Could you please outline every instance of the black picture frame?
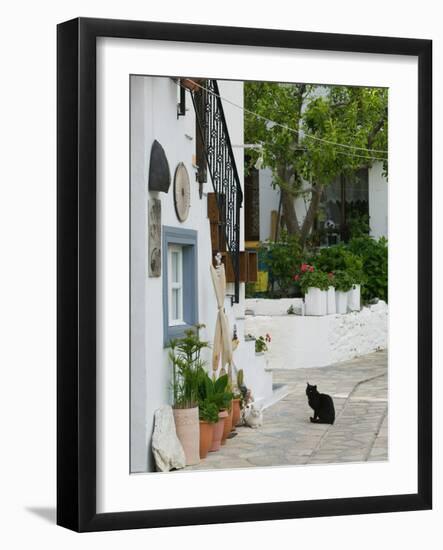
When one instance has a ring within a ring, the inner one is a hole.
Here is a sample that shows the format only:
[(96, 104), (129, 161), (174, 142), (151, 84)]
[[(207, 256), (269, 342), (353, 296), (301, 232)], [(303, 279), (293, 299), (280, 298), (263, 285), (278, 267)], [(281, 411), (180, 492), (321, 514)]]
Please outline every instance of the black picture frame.
[[(430, 40), (304, 32), (118, 20), (79, 18), (59, 24), (57, 31), (57, 193), (57, 449), (57, 524), (79, 532), (312, 517), (431, 509), (432, 502), (432, 165), (432, 44)], [(96, 513), (96, 188), (96, 41), (97, 37), (109, 37), (287, 48), (416, 56), (418, 60), (418, 395), (418, 489), (416, 494), (252, 504), (111, 513)]]

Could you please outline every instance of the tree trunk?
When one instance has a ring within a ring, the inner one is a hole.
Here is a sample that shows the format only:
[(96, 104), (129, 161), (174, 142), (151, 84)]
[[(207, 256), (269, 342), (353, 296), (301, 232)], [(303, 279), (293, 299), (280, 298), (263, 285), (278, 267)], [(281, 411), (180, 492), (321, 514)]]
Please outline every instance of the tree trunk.
[(324, 187), (320, 185), (313, 186), (311, 201), (309, 206), (308, 211), (302, 225), (300, 232), (300, 242), (303, 248), (304, 247), (308, 236), (311, 231), (313, 224), (317, 214)]
[(294, 195), (281, 187), (281, 192), (282, 210), (287, 230), (290, 235), (300, 234), (300, 230), (295, 208), (295, 200)]
[[(290, 170), (286, 166), (282, 165), (277, 168), (278, 183), (281, 195), (280, 201), (281, 200), (282, 211), (287, 230), (290, 235), (300, 234), (300, 227), (295, 208), (295, 199), (290, 182), (291, 176)], [(277, 223), (281, 223), (279, 219)]]

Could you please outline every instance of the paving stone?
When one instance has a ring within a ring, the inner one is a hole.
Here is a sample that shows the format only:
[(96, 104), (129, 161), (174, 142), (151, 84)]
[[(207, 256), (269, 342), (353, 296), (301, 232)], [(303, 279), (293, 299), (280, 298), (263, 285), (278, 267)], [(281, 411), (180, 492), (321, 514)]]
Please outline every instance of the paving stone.
[[(210, 454), (200, 464), (177, 471), (225, 469), (310, 464), (336, 464), (343, 463), (388, 460), (388, 397), (387, 352), (381, 351), (328, 367), (290, 370), (273, 370), (274, 382), (288, 385), (289, 393), (282, 399), (264, 411), (264, 423), (261, 428), (254, 430), (244, 427), (237, 427), (237, 437), (227, 441), (220, 451)], [(309, 378), (310, 383), (317, 384), (319, 391), (333, 396), (336, 413), (335, 425), (314, 424), (309, 421), (312, 411), (308, 405), (305, 393), (306, 382)]]

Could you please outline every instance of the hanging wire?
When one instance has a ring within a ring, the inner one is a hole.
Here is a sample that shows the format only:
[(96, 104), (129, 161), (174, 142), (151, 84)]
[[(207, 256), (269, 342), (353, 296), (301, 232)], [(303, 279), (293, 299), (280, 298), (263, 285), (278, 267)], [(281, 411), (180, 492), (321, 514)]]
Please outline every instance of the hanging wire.
[[(239, 109), (255, 117), (299, 135), (300, 131), (275, 121), (239, 105), (232, 101), (212, 91), (193, 80), (188, 78), (187, 80), (200, 88)], [(377, 153), (388, 154), (389, 151), (372, 149), (344, 144), (335, 142), (307, 134), (304, 134), (304, 137), (338, 147), (343, 147), (343, 148), (363, 151), (369, 153)], [(384, 157), (370, 156), (364, 156), (350, 152), (344, 152), (337, 151), (337, 153), (362, 158), (368, 160), (387, 161), (388, 159)], [(180, 81), (178, 81), (179, 85), (190, 92), (188, 88), (182, 85)]]
[(349, 155), (367, 160), (376, 160), (381, 162), (386, 161), (388, 161), (388, 159), (383, 157), (365, 156), (353, 153), (349, 153), (344, 151), (336, 151), (336, 154)]

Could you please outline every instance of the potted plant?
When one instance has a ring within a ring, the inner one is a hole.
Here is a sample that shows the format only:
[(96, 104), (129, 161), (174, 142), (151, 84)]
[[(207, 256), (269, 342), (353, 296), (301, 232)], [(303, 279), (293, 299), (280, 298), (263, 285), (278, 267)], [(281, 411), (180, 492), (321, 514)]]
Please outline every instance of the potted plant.
[(199, 444), (200, 439), (199, 428), (199, 419), (198, 396), (199, 383), (204, 372), (204, 363), (200, 357), (201, 349), (208, 347), (208, 343), (200, 340), (199, 335), (199, 325), (193, 329), (186, 330), (184, 337), (171, 340), (169, 344), (170, 351), (169, 355), (172, 367), (173, 412), (177, 435), (183, 447), (186, 458), (186, 465), (196, 464), (200, 461)]
[[(360, 310), (360, 286), (363, 282), (364, 275), (362, 258), (357, 254), (350, 250), (344, 244), (323, 248), (319, 251), (314, 260), (315, 264), (317, 268), (325, 271), (334, 273), (338, 271), (347, 273), (351, 279), (352, 285), (348, 292), (347, 299), (348, 300), (347, 307), (350, 311), (355, 311)], [(340, 299), (345, 300), (342, 296)]]
[(232, 393), (227, 392), (228, 382), (228, 375), (224, 374), (217, 379), (212, 380), (206, 372), (200, 377), (198, 393), (199, 397), (199, 402), (213, 403), (217, 409), (218, 415), (218, 421), (214, 423), (212, 443), (208, 451), (215, 451), (219, 450), (225, 427), (225, 420), (230, 416), (228, 412), (232, 398)]
[(219, 412), (215, 403), (207, 399), (199, 402), (199, 413), (200, 435), (200, 440), (199, 449), (200, 459), (205, 459), (213, 443), (214, 427), (219, 420)]
[(224, 419), (224, 427), (222, 436), (221, 441), (221, 445), (225, 445), (228, 436), (232, 429), (233, 409), (233, 395), (231, 382), (228, 380), (226, 387), (226, 394), (229, 395), (229, 400), (227, 403), (227, 415)]
[(300, 287), (305, 297), (305, 314), (310, 315), (319, 316), (326, 315), (327, 311), (327, 291), (330, 285), (330, 281), (327, 273), (317, 269), (312, 265), (305, 263), (300, 266), (300, 272), (294, 276), (294, 280), (299, 281)]
[(268, 346), (267, 344), (271, 342), (271, 338), (269, 334), (267, 332), (264, 337), (260, 336), (255, 339), (255, 353), (258, 355), (262, 355), (265, 353), (264, 352), (268, 351)]
[(348, 272), (339, 270), (335, 272), (333, 281), (336, 293), (336, 310), (338, 314), (343, 314), (347, 312), (348, 296), (348, 292), (352, 287), (353, 282), (351, 277)]

